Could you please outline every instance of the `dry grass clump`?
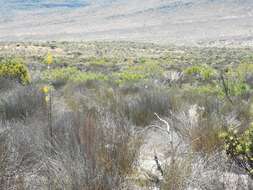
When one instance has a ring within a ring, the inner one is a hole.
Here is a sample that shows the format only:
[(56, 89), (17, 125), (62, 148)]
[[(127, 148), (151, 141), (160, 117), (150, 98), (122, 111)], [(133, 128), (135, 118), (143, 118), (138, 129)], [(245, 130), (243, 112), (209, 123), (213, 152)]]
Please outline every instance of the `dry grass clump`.
[[(174, 94), (167, 91), (166, 89), (154, 87), (150, 86), (147, 90), (144, 86), (134, 86), (130, 87), (126, 86), (120, 88), (112, 86), (98, 84), (96, 87), (90, 88), (85, 84), (81, 85), (66, 86), (65, 90), (65, 98), (71, 108), (76, 107), (78, 101), (83, 101), (90, 105), (97, 106), (99, 105), (108, 111), (114, 114), (120, 115), (130, 121), (133, 125), (140, 126), (147, 126), (151, 121), (155, 119), (154, 113), (158, 113), (159, 115), (163, 116), (169, 113), (169, 110), (174, 109), (177, 105), (176, 99)], [(70, 92), (74, 92), (75, 98), (74, 97)]]
[(190, 176), (191, 174), (191, 168), (192, 170), (191, 163), (187, 160), (178, 158), (176, 159), (174, 158), (175, 160), (169, 163), (164, 169), (165, 173), (164, 171), (163, 181), (161, 183), (161, 190), (182, 190), (186, 189), (187, 185), (187, 180)]
[[(130, 175), (135, 165), (137, 160), (138, 148), (139, 144), (138, 140), (133, 136), (133, 132), (130, 126), (119, 118), (115, 118), (107, 114), (99, 117), (104, 119), (104, 121), (97, 119), (93, 111), (89, 111), (86, 116), (84, 122), (82, 126), (79, 130), (79, 135), (81, 146), (83, 147), (86, 158), (86, 162), (89, 163), (89, 178), (87, 186), (91, 189), (119, 189), (121, 184), (124, 182), (126, 176)], [(102, 175), (98, 182), (91, 179), (92, 178), (99, 174)]]
[(14, 87), (18, 86), (18, 83), (16, 81), (9, 79), (5, 79), (7, 78), (0, 77), (0, 92), (5, 92), (9, 90), (14, 88)]
[(7, 122), (5, 123), (0, 124), (1, 133), (0, 131), (1, 141), (1, 151), (0, 160), (1, 158), (0, 179), (1, 183), (0, 184), (1, 189), (7, 189), (5, 190), (14, 189), (25, 189), (25, 176), (34, 172), (36, 172), (36, 170), (39, 165), (42, 153), (36, 148), (39, 142), (35, 141), (35, 136), (32, 136), (33, 131), (23, 124), (19, 122)]
[(210, 127), (204, 126), (200, 127), (194, 128), (190, 131), (191, 133), (191, 147), (194, 152), (199, 152), (207, 154), (211, 154), (218, 149), (223, 145), (223, 141), (219, 138), (220, 129), (212, 126)]
[(189, 131), (189, 134), (191, 147), (194, 152), (204, 153), (205, 154), (209, 154), (209, 155), (216, 151), (220, 149), (223, 144), (223, 140), (219, 138), (219, 135), (222, 130), (222, 126), (225, 124), (218, 120), (217, 119), (216, 115), (209, 112), (208, 113), (201, 111), (198, 107), (197, 111), (198, 111), (196, 118), (197, 120), (194, 127), (193, 125)]
[(24, 120), (36, 112), (42, 109), (44, 104), (43, 94), (42, 93), (39, 88), (33, 85), (28, 85), (30, 86), (17, 86), (15, 89), (11, 90), (4, 94), (3, 93), (0, 99), (0, 114), (1, 112), (0, 118), (4, 121), (8, 121), (15, 119)]
[(155, 113), (156, 113), (162, 116), (167, 115), (171, 107), (171, 100), (168, 92), (157, 89), (153, 89), (151, 90), (144, 90), (140, 92), (136, 98), (129, 99), (127, 103), (127, 107), (126, 114), (130, 121), (132, 121), (135, 125), (140, 126), (144, 126), (148, 125), (151, 121), (155, 119), (154, 114)]
[[(135, 133), (134, 128), (129, 125), (128, 121), (115, 115), (94, 108), (90, 109), (85, 106), (80, 105), (79, 111), (69, 112), (59, 112), (55, 109), (53, 124), (53, 139), (48, 137), (47, 128), (47, 122), (42, 123), (44, 118), (40, 118), (30, 115), (25, 124), (17, 121), (7, 122), (1, 124), (1, 139), (0, 156), (1, 160), (0, 181), (3, 180), (4, 189), (9, 189), (16, 188), (22, 184), (22, 188), (27, 189), (35, 187), (42, 189), (48, 188), (55, 189), (102, 190), (120, 189), (134, 169), (137, 163), (138, 151), (141, 141)], [(6, 176), (10, 176), (7, 180)]]

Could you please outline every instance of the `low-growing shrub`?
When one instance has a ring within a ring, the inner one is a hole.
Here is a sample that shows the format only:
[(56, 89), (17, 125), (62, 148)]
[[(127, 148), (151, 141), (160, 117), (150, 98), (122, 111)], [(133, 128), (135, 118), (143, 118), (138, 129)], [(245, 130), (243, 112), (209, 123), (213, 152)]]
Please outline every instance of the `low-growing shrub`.
[(10, 92), (4, 96), (0, 97), (0, 118), (5, 121), (10, 120), (16, 119), (20, 119), (22, 120), (38, 111), (40, 111), (44, 106), (44, 97), (42, 93), (39, 89), (34, 86), (21, 86)]
[[(191, 147), (193, 151), (210, 155), (220, 148), (222, 144), (222, 140), (219, 137), (220, 130), (217, 126), (203, 125), (203, 122), (202, 125), (199, 126), (192, 129), (191, 130)], [(204, 122), (209, 122), (207, 121), (206, 121)]]
[(251, 90), (249, 85), (245, 82), (237, 78), (227, 78), (226, 80), (222, 81), (220, 81), (219, 85), (216, 86), (217, 90), (219, 91), (219, 95), (222, 97), (232, 98), (234, 96), (244, 96), (251, 92), (249, 91)]
[(221, 93), (221, 89), (216, 86), (218, 85), (210, 84), (206, 84), (204, 85), (200, 85), (192, 87), (193, 86), (187, 87), (189, 88), (185, 89), (192, 93), (200, 95), (210, 95), (208, 96), (213, 95), (220, 96), (222, 92)]
[(58, 68), (44, 71), (42, 74), (42, 80), (46, 81), (47, 82), (53, 82), (51, 83), (55, 86), (60, 86), (66, 84), (66, 83), (70, 78), (74, 76), (79, 72), (77, 68), (73, 67), (68, 67), (64, 68)]
[(19, 83), (14, 80), (5, 78), (1, 77), (3, 78), (0, 77), (0, 92), (5, 92), (14, 88), (15, 87), (19, 86)]
[(191, 164), (188, 160), (177, 158), (166, 166), (164, 170), (164, 178), (161, 184), (161, 190), (182, 190), (186, 189), (187, 185), (187, 179), (191, 174)]
[(67, 187), (72, 186), (72, 188), (84, 190), (89, 189), (107, 190), (116, 189), (120, 189), (121, 185), (127, 180), (127, 176), (130, 176), (134, 169), (137, 163), (139, 147), (141, 142), (141, 137), (137, 138), (132, 127), (129, 125), (128, 121), (110, 113), (97, 110), (97, 108), (87, 108), (87, 106), (80, 102), (78, 111), (64, 115), (57, 119), (56, 125), (54, 131), (58, 149), (56, 152), (59, 156), (58, 162), (63, 163), (63, 170), (67, 172), (63, 179), (63, 183), (59, 182), (57, 185)]
[(27, 84), (31, 82), (31, 81), (28, 69), (25, 65), (23, 61), (20, 59), (7, 59), (0, 62), (0, 77), (16, 80), (22, 84)]
[(185, 74), (192, 75), (199, 75), (203, 80), (207, 80), (211, 78), (216, 76), (217, 74), (216, 70), (211, 67), (207, 65), (201, 65), (197, 66), (198, 65), (190, 67), (189, 67), (184, 70)]
[(161, 76), (163, 73), (163, 69), (159, 64), (159, 62), (152, 60), (148, 61), (147, 61), (141, 64), (130, 66), (129, 66), (127, 70), (131, 72), (141, 73), (147, 76), (148, 77), (152, 78)]
[(238, 166), (242, 168), (253, 178), (253, 124), (241, 134), (240, 135), (236, 129), (230, 129), (220, 134), (220, 137), (224, 139), (225, 143), (225, 149), (228, 156), (238, 164)]
[(79, 70), (75, 67), (67, 67), (65, 68), (58, 68), (50, 70), (46, 70), (42, 75), (42, 80), (47, 82), (51, 82), (55, 87), (59, 87), (65, 85), (68, 81), (74, 83), (81, 83), (83, 82), (95, 80), (102, 81), (108, 80), (108, 77), (105, 75), (101, 73), (85, 72), (83, 72)]
[(244, 62), (240, 63), (235, 69), (235, 73), (236, 72), (238, 77), (240, 78), (238, 79), (245, 80), (246, 76), (249, 75), (253, 75), (253, 64), (251, 63)]
[(247, 83), (240, 80), (236, 78), (227, 78), (226, 80), (214, 81), (211, 83), (205, 84), (201, 84), (194, 86), (190, 86), (185, 89), (187, 90), (197, 94), (213, 95), (217, 96), (221, 99), (227, 99), (230, 101), (236, 97), (241, 97), (241, 98), (245, 97), (246, 100), (249, 96), (251, 92), (251, 88), (250, 87)]
[(134, 83), (147, 79), (159, 79), (163, 74), (163, 69), (159, 64), (159, 62), (151, 60), (147, 61), (141, 61), (141, 63), (133, 65), (129, 65), (120, 72), (118, 73), (113, 73), (113, 75), (115, 79), (118, 84)]
[(117, 60), (116, 59), (108, 58), (102, 58), (90, 57), (92, 58), (88, 58), (87, 62), (91, 65), (96, 66), (96, 65), (98, 66), (102, 66), (107, 65), (105, 66), (112, 65), (113, 65), (117, 63)]
[(135, 83), (146, 78), (146, 76), (144, 74), (140, 73), (131, 72), (127, 71), (125, 71), (118, 73), (114, 73), (113, 75), (116, 80), (115, 80), (117, 84)]
[(143, 126), (147, 125), (155, 118), (153, 113), (157, 113), (159, 115), (163, 116), (167, 114), (171, 108), (171, 101), (168, 93), (165, 91), (157, 89), (154, 89), (150, 91), (148, 90), (143, 90), (136, 98), (132, 98), (126, 103), (127, 105), (126, 110), (126, 114), (131, 121), (136, 125)]
[(85, 82), (90, 81), (104, 81), (108, 80), (108, 77), (106, 75), (99, 73), (85, 72), (87, 73), (80, 73), (75, 76), (74, 76), (71, 78), (70, 79), (72, 82), (77, 83)]

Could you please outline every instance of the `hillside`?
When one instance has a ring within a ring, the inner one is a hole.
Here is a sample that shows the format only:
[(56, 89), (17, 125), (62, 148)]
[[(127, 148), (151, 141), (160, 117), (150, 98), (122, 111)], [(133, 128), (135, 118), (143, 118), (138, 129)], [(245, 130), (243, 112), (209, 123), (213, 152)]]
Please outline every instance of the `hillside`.
[(252, 45), (253, 37), (252, 27), (253, 19), (253, 2), (249, 0), (163, 0), (145, 0), (145, 4), (143, 0), (104, 0), (90, 1), (86, 0), (72, 1), (63, 0), (54, 2), (44, 0), (36, 1), (32, 0), (24, 2), (16, 0), (12, 1), (3, 0), (0, 9), (0, 41), (65, 40), (123, 40), (152, 42), (163, 43), (171, 43), (179, 45)]

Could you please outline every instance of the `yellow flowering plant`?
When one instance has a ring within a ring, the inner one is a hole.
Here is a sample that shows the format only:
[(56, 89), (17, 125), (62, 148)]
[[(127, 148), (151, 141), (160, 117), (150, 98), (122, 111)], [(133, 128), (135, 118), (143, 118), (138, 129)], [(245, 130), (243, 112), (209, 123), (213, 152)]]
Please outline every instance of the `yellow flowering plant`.
[(49, 54), (48, 52), (45, 58), (44, 61), (45, 64), (50, 65), (53, 63), (53, 55), (49, 52)]
[(48, 86), (44, 86), (42, 89), (42, 90), (44, 94), (48, 94), (49, 90), (49, 87)]
[[(52, 102), (52, 86), (50, 86), (52, 82), (53, 81), (49, 80), (49, 84), (48, 86), (44, 86), (42, 89), (43, 92), (45, 96), (45, 101), (48, 106), (48, 120), (49, 134), (51, 141), (53, 138), (53, 131), (52, 112), (53, 107)], [(48, 71), (52, 70), (51, 69), (50, 66), (53, 62), (53, 56), (49, 51), (45, 57), (44, 62), (44, 63), (48, 65)]]
[(53, 89), (53, 87), (48, 85), (46, 85), (42, 87), (41, 90), (44, 95), (45, 101), (47, 104), (49, 102), (51, 97), (51, 93)]
[(47, 104), (50, 100), (50, 99), (49, 95), (46, 95), (45, 97), (45, 101)]
[(11, 59), (7, 59), (0, 62), (0, 77), (8, 78), (11, 79), (16, 80), (22, 84), (25, 85), (31, 82), (31, 78), (27, 67), (22, 59), (13, 58)]

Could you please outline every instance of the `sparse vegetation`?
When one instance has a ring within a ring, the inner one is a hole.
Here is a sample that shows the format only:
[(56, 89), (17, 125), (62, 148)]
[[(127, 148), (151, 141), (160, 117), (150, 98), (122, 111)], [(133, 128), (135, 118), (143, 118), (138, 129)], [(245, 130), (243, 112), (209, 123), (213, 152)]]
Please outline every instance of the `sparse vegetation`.
[[(252, 189), (252, 138), (252, 105), (253, 71), (251, 61), (252, 49), (187, 48), (158, 46), (151, 44), (120, 42), (93, 42), (81, 43), (54, 42), (33, 44), (19, 45), (20, 52), (4, 50), (0, 52), (1, 61), (0, 70), (0, 189), (52, 189), (98, 190), (155, 189), (167, 190), (192, 189), (230, 189), (232, 185), (244, 190)], [(10, 56), (22, 57), (23, 61), (15, 58), (9, 59)], [(8, 48), (15, 47), (11, 42)], [(246, 184), (240, 184), (243, 178)]]

